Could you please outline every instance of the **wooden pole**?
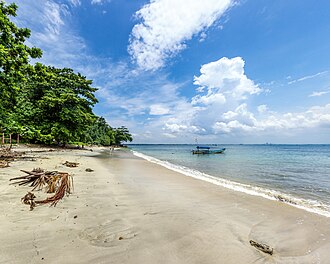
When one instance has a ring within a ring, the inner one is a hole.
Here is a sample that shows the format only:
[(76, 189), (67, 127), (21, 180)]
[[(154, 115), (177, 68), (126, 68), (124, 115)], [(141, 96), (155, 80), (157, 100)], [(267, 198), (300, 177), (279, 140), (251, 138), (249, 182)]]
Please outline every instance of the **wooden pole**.
[(2, 133), (2, 145), (4, 145), (5, 141), (4, 133)]
[(20, 136), (21, 135), (17, 134), (17, 146), (19, 144)]
[(9, 143), (12, 144), (12, 134), (9, 134)]

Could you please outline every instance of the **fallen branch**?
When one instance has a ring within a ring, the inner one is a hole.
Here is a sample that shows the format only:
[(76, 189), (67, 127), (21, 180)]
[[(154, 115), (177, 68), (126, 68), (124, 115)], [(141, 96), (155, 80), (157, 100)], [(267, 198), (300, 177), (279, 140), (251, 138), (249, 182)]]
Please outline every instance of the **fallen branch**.
[(273, 248), (272, 248), (269, 246), (268, 245), (256, 242), (257, 241), (250, 240), (250, 242), (251, 246), (252, 246), (261, 251), (268, 254), (272, 255), (273, 253)]

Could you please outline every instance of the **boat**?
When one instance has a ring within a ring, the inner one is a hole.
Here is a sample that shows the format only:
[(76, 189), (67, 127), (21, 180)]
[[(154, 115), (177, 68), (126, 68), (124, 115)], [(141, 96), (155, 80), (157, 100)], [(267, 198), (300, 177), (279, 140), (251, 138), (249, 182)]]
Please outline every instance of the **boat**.
[(192, 154), (220, 154), (225, 153), (223, 152), (227, 149), (226, 148), (216, 149), (211, 149), (211, 147), (207, 146), (198, 146), (197, 145), (196, 150), (192, 150)]

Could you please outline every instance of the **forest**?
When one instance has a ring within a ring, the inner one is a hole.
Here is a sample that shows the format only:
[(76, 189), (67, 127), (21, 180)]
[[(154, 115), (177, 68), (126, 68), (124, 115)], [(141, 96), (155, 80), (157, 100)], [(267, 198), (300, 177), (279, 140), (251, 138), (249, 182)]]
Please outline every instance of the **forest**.
[(7, 4), (0, 0), (0, 132), (5, 135), (10, 135), (15, 139), (19, 134), (21, 141), (29, 143), (65, 145), (70, 144), (94, 144), (106, 146), (111, 145), (118, 145), (128, 141), (132, 141), (132, 136), (127, 128), (123, 126), (118, 128), (111, 127), (104, 118), (93, 113), (93, 108), (98, 101), (95, 96), (96, 88), (92, 87), (92, 81), (79, 73), (75, 73), (73, 69), (67, 68), (59, 68), (39, 63), (31, 63), (31, 59), (37, 59), (42, 57), (42, 50), (36, 47), (29, 47), (25, 43), (30, 36), (31, 32), (28, 28), (19, 28), (11, 21), (10, 17), (15, 17), (18, 7), (15, 3)]

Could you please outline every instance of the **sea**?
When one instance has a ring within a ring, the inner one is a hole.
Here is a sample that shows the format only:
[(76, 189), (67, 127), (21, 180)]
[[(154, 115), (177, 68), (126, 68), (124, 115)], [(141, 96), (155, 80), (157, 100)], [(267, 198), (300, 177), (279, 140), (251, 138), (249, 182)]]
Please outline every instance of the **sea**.
[(188, 176), (209, 182), (232, 190), (283, 202), (310, 212), (330, 217), (330, 145), (279, 145), (275, 144), (253, 145), (244, 144), (236, 145), (224, 145), (210, 144), (211, 149), (227, 148), (223, 154), (193, 155), (192, 151), (197, 145), (183, 144), (129, 144), (129, 149), (137, 156)]

